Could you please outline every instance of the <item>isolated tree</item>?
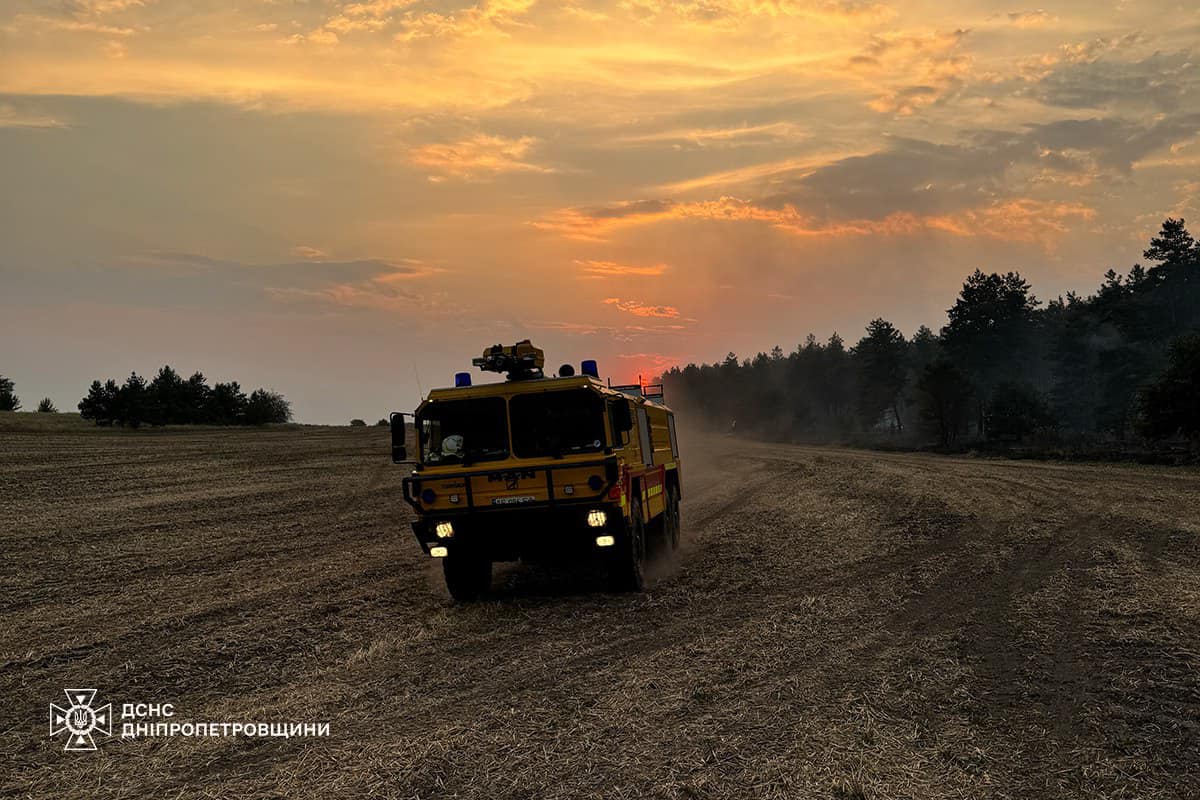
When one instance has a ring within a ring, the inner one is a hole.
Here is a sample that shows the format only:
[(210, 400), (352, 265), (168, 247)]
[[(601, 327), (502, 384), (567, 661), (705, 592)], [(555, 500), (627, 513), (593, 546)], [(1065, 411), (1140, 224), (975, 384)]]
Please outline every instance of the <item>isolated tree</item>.
[(20, 400), (14, 392), (14, 382), (0, 374), (0, 411), (18, 411), (21, 407)]
[(859, 379), (859, 409), (862, 421), (868, 427), (875, 425), (885, 410), (891, 411), (894, 426), (899, 433), (903, 431), (900, 409), (900, 401), (907, 378), (907, 367), (906, 360), (908, 345), (902, 333), (891, 323), (878, 317), (867, 326), (866, 334), (854, 348), (854, 356), (857, 362)]
[(917, 383), (917, 394), (921, 417), (937, 436), (940, 447), (946, 447), (955, 441), (967, 422), (972, 394), (972, 388), (966, 377), (949, 360), (941, 360), (926, 367)]
[(1198, 254), (1196, 241), (1187, 230), (1183, 219), (1168, 218), (1163, 223), (1159, 234), (1151, 239), (1150, 245), (1142, 255), (1148, 260), (1160, 264), (1180, 264), (1196, 258)]
[(42, 413), (57, 413), (58, 410), (50, 398), (46, 397), (39, 401), (36, 411)]
[(292, 417), (290, 405), (282, 395), (272, 391), (263, 389), (256, 389), (249, 397), (246, 404), (244, 417), (246, 424), (257, 425), (273, 424), (289, 422)]
[(386, 427), (390, 426), (389, 420), (384, 418), (380, 418), (376, 424), (377, 427)]
[(361, 419), (356, 418), (349, 421), (351, 422), (348, 424), (353, 427), (366, 427), (366, 422)]
[(1178, 338), (1170, 348), (1168, 367), (1157, 381), (1145, 388), (1142, 394), (1142, 410), (1143, 416), (1140, 428), (1143, 434), (1152, 438), (1164, 438), (1180, 434), (1193, 439), (1200, 438), (1200, 333)]

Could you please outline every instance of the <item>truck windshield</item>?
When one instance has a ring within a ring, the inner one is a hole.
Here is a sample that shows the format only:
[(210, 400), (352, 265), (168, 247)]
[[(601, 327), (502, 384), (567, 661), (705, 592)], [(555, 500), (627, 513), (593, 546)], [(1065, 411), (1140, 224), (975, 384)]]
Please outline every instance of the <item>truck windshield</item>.
[(509, 403), (513, 430), (513, 446), (515, 454), (520, 458), (559, 457), (570, 454), (601, 451), (605, 447), (604, 406), (602, 398), (594, 392), (582, 389), (544, 392), (514, 396)]
[(505, 403), (503, 397), (435, 401), (421, 411), (417, 419), (421, 442), (422, 462), (429, 465), (454, 464), (467, 464), (477, 461), (502, 460), (508, 456), (508, 436)]

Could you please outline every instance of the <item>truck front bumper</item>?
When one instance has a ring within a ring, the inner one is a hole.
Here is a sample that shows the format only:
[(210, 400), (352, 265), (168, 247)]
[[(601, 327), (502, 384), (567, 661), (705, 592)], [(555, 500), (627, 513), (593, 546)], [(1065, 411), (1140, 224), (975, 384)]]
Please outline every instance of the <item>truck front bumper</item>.
[[(581, 503), (577, 505), (512, 509), (499, 513), (459, 514), (447, 516), (430, 515), (412, 522), (413, 532), (424, 552), (431, 556), (431, 548), (443, 547), (446, 555), (465, 553), (495, 561), (525, 560), (530, 561), (574, 559), (585, 557), (616, 542), (624, 535), (624, 520), (619, 506), (614, 503)], [(450, 535), (438, 536), (438, 524), (449, 524)], [(597, 538), (612, 537), (605, 545), (597, 544)], [(596, 512), (604, 513), (603, 524), (597, 525), (600, 519)]]

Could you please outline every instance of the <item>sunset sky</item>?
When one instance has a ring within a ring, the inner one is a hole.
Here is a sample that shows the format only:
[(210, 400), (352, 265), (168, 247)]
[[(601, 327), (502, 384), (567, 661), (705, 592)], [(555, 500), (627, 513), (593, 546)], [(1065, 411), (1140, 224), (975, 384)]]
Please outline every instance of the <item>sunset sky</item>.
[(303, 422), (339, 422), (414, 407), (418, 386), (444, 385), (486, 345), (532, 337), (552, 364), (596, 357), (603, 373), (623, 382), (676, 363), (797, 345), (809, 331), (857, 340), (869, 319), (885, 315), (909, 335), (921, 323), (939, 327), (963, 277), (973, 269), (1022, 271), (1042, 298), (1095, 287), (1106, 268), (1128, 269), (1167, 215), (1200, 221), (1200, 6), (1193, 2), (1059, 2), (1041, 8), (983, 3), (762, 0), (480, 0), (239, 0), (2, 0), (0, 15), (0, 373), (13, 378), (28, 409), (44, 394), (72, 409), (92, 378), (152, 373), (163, 364), (284, 392)]

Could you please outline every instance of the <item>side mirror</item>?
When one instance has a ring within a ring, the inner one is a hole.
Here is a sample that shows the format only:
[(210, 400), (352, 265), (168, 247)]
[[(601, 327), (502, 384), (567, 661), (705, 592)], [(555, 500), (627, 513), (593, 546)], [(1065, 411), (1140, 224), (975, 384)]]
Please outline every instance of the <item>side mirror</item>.
[(615, 432), (623, 434), (629, 432), (633, 427), (633, 420), (629, 402), (626, 400), (622, 399), (615, 402), (612, 407), (612, 422)]
[(392, 459), (393, 463), (402, 463), (407, 461), (407, 428), (405, 422), (405, 414), (401, 412), (392, 412), (389, 418), (390, 424)]

